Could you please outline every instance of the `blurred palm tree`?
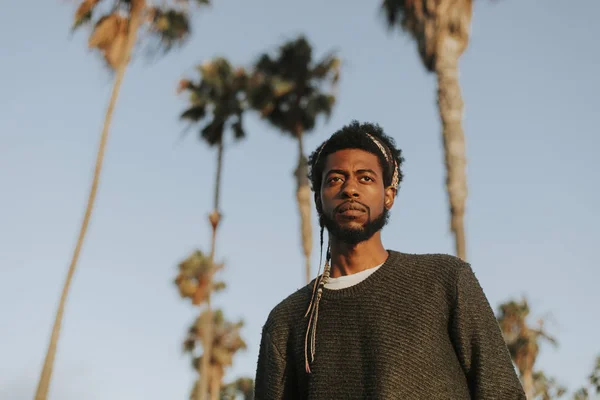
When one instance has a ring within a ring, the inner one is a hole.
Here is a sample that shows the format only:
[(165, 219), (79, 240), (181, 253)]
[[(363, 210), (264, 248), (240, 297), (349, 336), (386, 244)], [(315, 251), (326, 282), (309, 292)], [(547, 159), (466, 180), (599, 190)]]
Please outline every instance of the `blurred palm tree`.
[(182, 298), (189, 298), (194, 305), (200, 305), (206, 302), (211, 292), (222, 290), (226, 285), (222, 282), (218, 282), (213, 279), (215, 273), (222, 269), (224, 265), (214, 263), (204, 254), (200, 250), (196, 250), (178, 265), (179, 272), (175, 280), (176, 285)]
[(239, 398), (240, 395), (243, 400), (254, 400), (254, 382), (252, 378), (240, 378), (228, 384), (227, 384), (222, 387), (220, 396), (220, 400), (235, 400)]
[(600, 356), (596, 357), (594, 368), (592, 372), (588, 377), (588, 387), (583, 387), (576, 392), (574, 396), (574, 400), (589, 400), (591, 392), (597, 394), (595, 395), (600, 395)]
[[(188, 329), (188, 335), (184, 341), (184, 351), (192, 355), (192, 365), (199, 372), (205, 358), (208, 358), (205, 352), (204, 339), (206, 335), (205, 331), (210, 327), (213, 332), (212, 352), (209, 359), (209, 370), (208, 375), (210, 379), (209, 391), (211, 400), (219, 400), (221, 393), (222, 383), (226, 368), (232, 365), (233, 358), (238, 351), (246, 349), (246, 344), (240, 336), (240, 330), (243, 325), (242, 321), (235, 323), (226, 321), (221, 310), (216, 310), (212, 313), (205, 311), (200, 315), (192, 326)], [(190, 398), (194, 400), (198, 398), (198, 391), (200, 387), (200, 381), (193, 388)], [(202, 342), (202, 350), (200, 353), (197, 344)]]
[[(138, 30), (143, 25), (148, 25), (152, 36), (157, 39), (166, 52), (176, 43), (181, 43), (187, 38), (189, 31), (187, 12), (187, 0), (174, 0), (173, 8), (167, 6), (155, 7), (142, 0), (83, 0), (75, 12), (73, 30), (92, 22), (93, 28), (88, 40), (89, 48), (97, 50), (103, 57), (108, 67), (116, 72), (112, 92), (107, 109), (98, 147), (94, 173), (85, 211), (77, 240), (59, 302), (48, 347), (35, 396), (35, 400), (43, 400), (47, 399), (66, 301), (92, 213), (98, 187), (111, 120), (126, 69), (129, 64), (132, 52), (138, 38)], [(195, 0), (199, 4), (207, 4), (209, 0)], [(106, 9), (101, 11), (101, 5), (107, 5)]]
[(310, 256), (312, 251), (311, 192), (308, 179), (307, 160), (304, 151), (304, 134), (313, 130), (319, 115), (330, 116), (335, 100), (334, 90), (340, 74), (340, 59), (330, 54), (317, 62), (313, 62), (313, 49), (305, 37), (301, 36), (294, 40), (284, 43), (279, 49), (277, 57), (273, 58), (266, 53), (261, 56), (256, 64), (250, 85), (249, 96), (252, 106), (260, 112), (263, 118), (284, 133), (295, 139), (298, 144), (298, 157), (295, 175), (297, 188), (296, 193), (301, 220), (301, 230), (302, 246), (305, 259), (306, 277), (308, 283), (311, 278)]
[[(223, 264), (215, 264), (211, 257), (204, 254), (197, 249), (178, 265), (179, 271), (175, 283), (182, 298), (189, 298), (194, 305), (207, 305), (190, 329), (184, 344), (184, 350), (191, 352), (196, 351), (196, 343), (201, 343), (205, 354), (209, 354), (214, 343), (212, 336), (211, 311), (208, 303), (211, 293), (224, 289), (225, 284), (214, 280), (214, 274), (223, 268)], [(198, 371), (199, 377), (193, 388), (192, 400), (205, 399), (208, 392), (208, 386), (210, 382), (211, 368), (209, 363), (198, 362), (198, 365), (194, 364), (194, 368)], [(195, 363), (204, 359), (195, 359)], [(194, 339), (192, 344), (190, 338)]]
[(464, 222), (465, 205), (467, 194), (465, 138), (462, 125), (463, 101), (460, 89), (458, 67), (460, 57), (468, 45), (473, 0), (383, 0), (382, 8), (389, 28), (399, 27), (411, 35), (417, 43), (420, 56), (426, 70), (437, 74), (438, 88), (437, 97), (442, 126), (442, 135), (445, 153), (445, 160), (447, 176), (446, 185), (449, 198), (451, 218), (451, 230), (454, 234), (456, 255), (466, 261), (466, 244)]
[(234, 139), (239, 140), (245, 137), (242, 121), (243, 113), (246, 108), (246, 99), (245, 95), (248, 82), (247, 72), (242, 68), (234, 69), (225, 58), (216, 58), (202, 64), (197, 68), (202, 78), (196, 82), (186, 79), (180, 80), (178, 92), (186, 91), (189, 95), (189, 107), (181, 114), (180, 118), (192, 124), (202, 124), (200, 131), (200, 137), (211, 146), (217, 146), (218, 150), (213, 202), (213, 216), (210, 222), (218, 225), (219, 219), (219, 206), (225, 130), (229, 128), (234, 135)]
[[(234, 69), (225, 58), (216, 58), (197, 67), (202, 77), (196, 82), (186, 79), (181, 80), (178, 88), (179, 92), (185, 91), (189, 93), (190, 103), (189, 107), (179, 117), (193, 125), (201, 123), (200, 134), (201, 138), (211, 146), (217, 146), (217, 160), (213, 202), (213, 209), (209, 216), (209, 221), (212, 228), (211, 248), (209, 257), (207, 261), (210, 269), (214, 271), (214, 262), (217, 230), (221, 219), (220, 206), (220, 190), (223, 161), (224, 141), (224, 134), (226, 129), (230, 129), (236, 140), (242, 139), (245, 135), (242, 122), (243, 113), (246, 108), (246, 101), (245, 94), (248, 81), (246, 71), (242, 68)], [(208, 362), (211, 357), (211, 348), (212, 324), (202, 331), (206, 336), (204, 340), (204, 353), (207, 354), (200, 369), (200, 380), (198, 394), (198, 399), (204, 399), (208, 390), (209, 383)], [(210, 316), (211, 311), (210, 290), (202, 290), (201, 294), (197, 295), (195, 304), (206, 303), (206, 312)], [(210, 288), (213, 273), (206, 274), (205, 288)]]
[(537, 327), (531, 327), (527, 321), (530, 310), (526, 298), (519, 301), (509, 301), (500, 305), (500, 312), (497, 318), (510, 354), (513, 361), (519, 371), (524, 390), (529, 400), (540, 398), (546, 399), (553, 393), (559, 396), (565, 393), (565, 389), (560, 386), (553, 380), (548, 378), (541, 372), (533, 370), (539, 351), (540, 340), (544, 340), (556, 346), (557, 342), (555, 338), (549, 335), (543, 328), (543, 320), (538, 320)]

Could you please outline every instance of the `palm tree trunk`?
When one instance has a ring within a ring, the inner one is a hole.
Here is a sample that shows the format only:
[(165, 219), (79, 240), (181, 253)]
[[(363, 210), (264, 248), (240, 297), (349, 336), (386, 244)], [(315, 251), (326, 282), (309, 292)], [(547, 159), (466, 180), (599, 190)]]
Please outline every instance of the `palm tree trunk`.
[(301, 236), (303, 252), (305, 259), (306, 284), (310, 283), (311, 277), (311, 267), (310, 258), (312, 250), (312, 235), (311, 212), (311, 190), (307, 175), (307, 162), (304, 154), (303, 141), (303, 131), (301, 125), (296, 126), (296, 134), (298, 142), (298, 149), (299, 153), (298, 160), (298, 165), (296, 171), (297, 188), (296, 195), (301, 221)]
[(127, 45), (117, 69), (111, 96), (106, 113), (97, 153), (95, 168), (91, 187), (84, 216), (74, 251), (63, 288), (55, 318), (49, 343), (34, 400), (47, 400), (49, 388), (53, 370), (53, 366), (60, 334), (62, 320), (67, 298), (91, 217), (94, 205), (104, 158), (108, 135), (113, 113), (123, 80), (137, 36), (137, 31), (141, 21), (141, 9), (131, 16)]
[(217, 163), (214, 192), (214, 207), (212, 212), (209, 216), (209, 220), (211, 224), (212, 230), (210, 257), (210, 262), (213, 271), (209, 276), (209, 280), (208, 284), (209, 290), (206, 301), (209, 325), (203, 330), (204, 336), (202, 339), (203, 347), (203, 355), (201, 360), (199, 389), (196, 393), (196, 400), (206, 400), (210, 382), (209, 377), (210, 361), (212, 352), (213, 334), (213, 320), (211, 306), (211, 297), (212, 275), (215, 271), (215, 264), (214, 264), (216, 244), (216, 235), (221, 216), (219, 212), (220, 189), (222, 170), (224, 145), (222, 137), (218, 145)]
[(218, 144), (217, 163), (217, 168), (215, 180), (214, 194), (214, 198), (213, 209), (218, 211), (220, 200), (220, 191), (222, 171), (223, 156), (223, 152), (224, 148), (223, 139), (221, 139)]
[(220, 393), (222, 381), (222, 372), (217, 370), (218, 367), (214, 366), (213, 373), (212, 371), (210, 382), (210, 400), (219, 400), (220, 398)]
[(534, 400), (535, 394), (535, 390), (532, 371), (528, 370), (523, 373), (523, 388), (525, 392), (527, 400)]
[(458, 62), (461, 52), (461, 46), (458, 40), (450, 36), (446, 36), (440, 40), (440, 48), (437, 54), (436, 70), (438, 82), (438, 104), (442, 125), (442, 132), (447, 176), (446, 185), (449, 198), (451, 218), (451, 230), (454, 234), (456, 254), (459, 258), (466, 260), (466, 246), (464, 222), (465, 206), (467, 194), (466, 169), (466, 156), (464, 131), (462, 126), (463, 102), (459, 83)]
[(220, 396), (220, 382), (216, 379), (212, 378), (214, 379), (211, 379), (211, 394), (210, 399), (213, 400), (219, 400)]

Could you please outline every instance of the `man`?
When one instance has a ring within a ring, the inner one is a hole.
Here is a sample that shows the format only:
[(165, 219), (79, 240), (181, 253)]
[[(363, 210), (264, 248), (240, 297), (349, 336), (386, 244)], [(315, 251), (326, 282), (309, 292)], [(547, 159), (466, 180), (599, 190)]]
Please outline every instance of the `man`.
[(272, 310), (263, 329), (255, 383), (256, 400), (279, 399), (446, 399), (525, 400), (525, 395), (514, 369), (494, 314), (469, 264), (449, 255), (413, 255), (385, 249), (381, 240), (381, 230), (386, 223), (402, 178), (401, 166), (403, 159), (393, 140), (378, 125), (354, 122), (332, 135), (309, 158), (309, 172), (321, 227), (321, 241), (323, 245), (323, 229), (327, 228), (329, 239), (324, 272), (314, 282), (291, 295)]

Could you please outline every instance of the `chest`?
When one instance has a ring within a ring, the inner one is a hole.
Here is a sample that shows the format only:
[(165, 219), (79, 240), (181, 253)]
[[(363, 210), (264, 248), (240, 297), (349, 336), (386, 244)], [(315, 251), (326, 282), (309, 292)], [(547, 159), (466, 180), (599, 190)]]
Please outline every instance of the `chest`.
[[(438, 386), (448, 391), (455, 390), (448, 386), (465, 379), (456, 357), (448, 329), (450, 309), (443, 296), (427, 297), (425, 293), (413, 295), (400, 293), (391, 293), (386, 299), (373, 296), (364, 296), (358, 299), (321, 300), (316, 330), (315, 357), (311, 364), (312, 373), (308, 375), (304, 370), (304, 343), (307, 319), (297, 329), (295, 349), (296, 368), (300, 385), (309, 393), (318, 393), (335, 388), (337, 394), (332, 398), (385, 398), (390, 395), (395, 398), (398, 393), (415, 394), (427, 387)], [(459, 391), (457, 399), (461, 398), (464, 387), (459, 387)], [(306, 396), (313, 399), (322, 397)]]
[[(316, 333), (316, 351), (315, 358), (324, 358), (316, 354), (341, 354), (343, 358), (367, 359), (371, 361), (383, 362), (387, 359), (396, 359), (399, 353), (410, 352), (417, 354), (428, 351), (449, 339), (448, 328), (450, 309), (442, 296), (427, 299), (423, 295), (411, 296), (398, 292), (383, 299), (375, 296), (348, 299), (322, 300), (319, 306)], [(299, 333), (305, 334), (307, 319), (298, 328)], [(304, 349), (303, 339), (300, 348)]]

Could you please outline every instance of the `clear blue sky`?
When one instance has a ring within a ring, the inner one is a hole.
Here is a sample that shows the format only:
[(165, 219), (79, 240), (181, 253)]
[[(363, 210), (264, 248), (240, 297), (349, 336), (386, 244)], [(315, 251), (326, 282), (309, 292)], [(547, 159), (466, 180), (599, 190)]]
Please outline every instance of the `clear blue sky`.
[[(196, 14), (193, 38), (184, 49), (152, 64), (139, 56), (127, 74), (114, 120), (96, 210), (66, 310), (52, 388), (52, 399), (119, 400), (187, 399), (194, 377), (188, 358), (180, 352), (182, 337), (198, 311), (179, 298), (173, 282), (177, 263), (198, 245), (207, 250), (210, 237), (205, 215), (210, 211), (215, 155), (192, 134), (180, 142), (183, 125), (177, 119), (186, 102), (174, 93), (179, 78), (194, 73), (194, 65), (219, 54), (248, 66), (258, 53), (305, 32), (320, 55), (336, 48), (344, 61), (339, 102), (329, 123), (320, 125), (306, 140), (311, 150), (334, 130), (353, 119), (379, 122), (406, 153), (405, 180), (384, 237), (386, 247), (408, 252), (453, 252), (448, 223), (439, 123), (435, 102), (435, 78), (424, 72), (411, 39), (385, 30), (375, 1), (215, 1), (213, 8)], [(599, 1), (511, 1), (476, 2), (470, 47), (461, 62), (470, 191), (467, 216), (469, 259), (493, 306), (512, 296), (528, 295), (534, 316), (548, 316), (547, 328), (561, 341), (558, 349), (543, 347), (538, 366), (572, 388), (583, 383), (600, 348), (600, 333), (597, 248), (600, 243), (599, 183), (600, 53)], [(85, 31), (69, 38), (74, 3), (40, 0), (27, 12), (28, 2), (14, 1), (5, 6), (0, 34), (0, 367), (0, 399), (32, 399), (58, 299), (87, 196), (97, 142), (112, 81), (96, 55), (87, 50)], [(296, 155), (296, 144), (253, 116), (246, 119), (248, 139), (227, 149), (222, 193), (224, 218), (217, 251), (227, 265), (223, 277), (230, 287), (214, 300), (232, 318), (244, 317), (248, 350), (238, 356), (227, 377), (254, 375), (261, 327), (272, 307), (304, 282), (292, 172)]]

